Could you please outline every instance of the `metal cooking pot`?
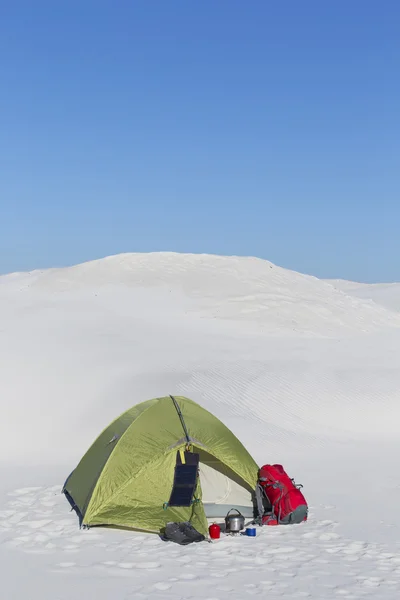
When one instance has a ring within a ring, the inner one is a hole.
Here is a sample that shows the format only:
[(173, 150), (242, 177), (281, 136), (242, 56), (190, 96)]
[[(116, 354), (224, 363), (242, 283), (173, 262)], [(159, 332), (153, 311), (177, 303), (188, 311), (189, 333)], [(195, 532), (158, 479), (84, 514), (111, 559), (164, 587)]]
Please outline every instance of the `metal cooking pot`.
[[(229, 533), (237, 533), (241, 531), (244, 527), (245, 519), (238, 509), (230, 509), (225, 518), (226, 532)], [(231, 510), (235, 510), (239, 515), (230, 515)]]

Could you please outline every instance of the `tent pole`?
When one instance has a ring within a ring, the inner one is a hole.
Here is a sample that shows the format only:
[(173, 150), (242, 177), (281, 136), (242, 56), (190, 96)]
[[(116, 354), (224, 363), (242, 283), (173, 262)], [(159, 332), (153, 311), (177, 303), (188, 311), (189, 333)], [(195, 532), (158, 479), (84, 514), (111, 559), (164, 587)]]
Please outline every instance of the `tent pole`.
[(171, 395), (170, 394), (170, 398), (171, 398), (173, 402), (181, 422), (186, 438), (188, 446), (190, 444), (190, 440), (188, 432), (179, 406), (175, 398)]

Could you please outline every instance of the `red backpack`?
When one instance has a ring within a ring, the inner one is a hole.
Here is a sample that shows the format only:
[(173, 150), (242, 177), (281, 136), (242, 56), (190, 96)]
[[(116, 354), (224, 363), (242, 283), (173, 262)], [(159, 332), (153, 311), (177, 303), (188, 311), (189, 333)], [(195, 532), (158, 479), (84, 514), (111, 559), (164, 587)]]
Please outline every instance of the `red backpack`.
[(269, 502), (271, 509), (262, 515), (262, 523), (267, 525), (288, 524), (300, 523), (307, 520), (308, 514), (308, 506), (304, 496), (300, 490), (303, 485), (296, 485), (293, 479), (289, 477), (281, 465), (275, 464), (273, 465), (265, 465), (259, 470), (258, 489), (258, 493), (262, 492)]

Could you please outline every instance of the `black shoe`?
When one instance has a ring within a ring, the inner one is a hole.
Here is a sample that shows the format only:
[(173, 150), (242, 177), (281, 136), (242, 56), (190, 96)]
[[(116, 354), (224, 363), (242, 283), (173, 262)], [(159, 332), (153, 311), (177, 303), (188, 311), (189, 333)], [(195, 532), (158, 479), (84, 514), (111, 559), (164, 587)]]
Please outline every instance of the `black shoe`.
[(193, 542), (197, 542), (204, 541), (205, 537), (205, 536), (199, 533), (193, 526), (190, 522), (184, 522), (180, 524), (180, 528), (183, 533)]
[(163, 537), (164, 541), (172, 541), (181, 545), (187, 545), (193, 541), (187, 536), (185, 531), (180, 528), (180, 523), (171, 522), (166, 525)]

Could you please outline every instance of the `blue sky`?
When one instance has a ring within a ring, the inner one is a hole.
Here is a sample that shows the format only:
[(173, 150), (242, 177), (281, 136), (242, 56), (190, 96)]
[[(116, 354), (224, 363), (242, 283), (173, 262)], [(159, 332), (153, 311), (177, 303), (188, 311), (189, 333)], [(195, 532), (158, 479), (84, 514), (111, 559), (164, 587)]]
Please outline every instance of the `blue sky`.
[(121, 0), (117, 2), (84, 0), (12, 1), (0, 6), (0, 272), (66, 265), (121, 252), (165, 250), (260, 256), (286, 267), (324, 277), (340, 277), (368, 281), (400, 280), (400, 4), (397, 0), (344, 2), (244, 0)]

